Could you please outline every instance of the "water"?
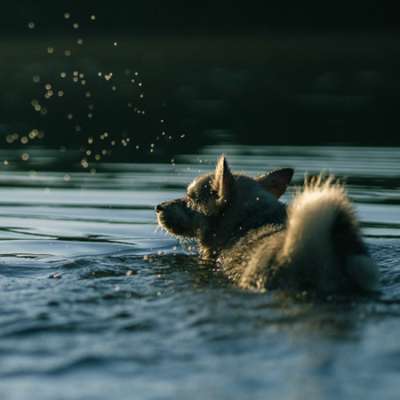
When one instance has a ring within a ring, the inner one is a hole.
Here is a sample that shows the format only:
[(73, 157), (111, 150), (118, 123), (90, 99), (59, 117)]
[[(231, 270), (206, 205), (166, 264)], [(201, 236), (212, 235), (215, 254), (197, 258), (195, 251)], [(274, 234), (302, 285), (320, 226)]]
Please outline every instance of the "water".
[[(0, 173), (0, 398), (5, 400), (40, 399), (199, 399), (307, 399), (397, 399), (400, 388), (398, 377), (400, 369), (400, 200), (399, 149), (378, 148), (243, 147), (223, 145), (203, 149), (201, 154), (178, 157), (176, 165), (154, 164), (99, 164), (97, 174), (54, 172), (31, 173), (7, 167)], [(295, 184), (300, 184), (305, 171), (314, 172), (325, 169), (347, 178), (349, 192), (357, 207), (366, 241), (382, 272), (382, 288), (379, 294), (363, 297), (315, 300), (280, 293), (254, 294), (232, 287), (209, 266), (201, 264), (175, 241), (156, 229), (153, 207), (158, 202), (179, 196), (188, 182), (200, 172), (208, 170), (222, 151), (227, 155), (234, 169), (256, 174), (278, 166), (296, 167)]]

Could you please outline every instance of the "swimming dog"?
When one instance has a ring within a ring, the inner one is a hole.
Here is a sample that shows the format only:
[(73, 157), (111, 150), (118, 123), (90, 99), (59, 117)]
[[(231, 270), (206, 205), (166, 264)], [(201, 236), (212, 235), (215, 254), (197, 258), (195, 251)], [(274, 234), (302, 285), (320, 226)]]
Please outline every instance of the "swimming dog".
[(159, 204), (156, 208), (158, 223), (171, 234), (180, 237), (193, 238), (198, 242), (200, 257), (214, 259), (228, 278), (240, 287), (254, 290), (283, 289), (314, 290), (326, 293), (354, 291), (372, 291), (378, 288), (379, 277), (378, 268), (369, 255), (362, 238), (354, 209), (342, 184), (336, 182), (333, 177), (306, 179), (303, 188), (298, 191), (291, 203), (287, 206), (279, 200), (286, 190), (295, 172), (290, 168), (279, 169), (255, 178), (242, 174), (232, 173), (225, 157), (220, 156), (214, 172), (197, 177), (188, 187), (185, 197)]

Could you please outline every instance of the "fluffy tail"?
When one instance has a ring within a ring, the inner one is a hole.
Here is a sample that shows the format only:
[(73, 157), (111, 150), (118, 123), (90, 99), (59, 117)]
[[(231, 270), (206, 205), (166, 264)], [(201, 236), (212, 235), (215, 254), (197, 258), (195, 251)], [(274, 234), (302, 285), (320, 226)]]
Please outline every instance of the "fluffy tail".
[(347, 196), (343, 186), (335, 182), (333, 176), (326, 179), (319, 177), (306, 182), (303, 192), (297, 194), (288, 211), (288, 224), (287, 233), (282, 253), (283, 260), (295, 269), (299, 279), (319, 289), (326, 291), (336, 291), (351, 286), (367, 290), (377, 290), (379, 279), (378, 267), (369, 256), (363, 243), (353, 208)]

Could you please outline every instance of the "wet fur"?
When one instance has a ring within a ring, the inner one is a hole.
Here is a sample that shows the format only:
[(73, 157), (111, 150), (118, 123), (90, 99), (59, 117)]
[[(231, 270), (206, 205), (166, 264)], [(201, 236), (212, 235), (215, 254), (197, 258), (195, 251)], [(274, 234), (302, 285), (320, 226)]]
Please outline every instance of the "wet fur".
[(323, 292), (336, 292), (360, 290), (375, 290), (378, 286), (378, 269), (370, 257), (362, 240), (356, 216), (343, 186), (335, 182), (332, 177), (326, 179), (318, 178), (307, 181), (288, 207), (278, 200), (290, 181), (293, 171), (282, 169), (255, 179), (244, 175), (231, 173), (225, 158), (221, 157), (214, 173), (198, 177), (189, 185), (186, 197), (158, 205), (157, 212), (159, 224), (174, 235), (195, 238), (199, 244), (201, 257), (216, 260), (227, 277), (241, 288), (260, 290), (280, 288), (311, 289)]

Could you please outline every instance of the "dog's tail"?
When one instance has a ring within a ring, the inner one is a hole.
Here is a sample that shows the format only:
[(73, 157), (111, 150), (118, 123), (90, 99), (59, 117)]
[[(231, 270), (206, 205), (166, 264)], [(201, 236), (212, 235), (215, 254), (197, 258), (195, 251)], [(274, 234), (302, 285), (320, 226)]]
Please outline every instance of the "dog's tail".
[(306, 182), (304, 190), (297, 194), (288, 211), (288, 220), (287, 233), (282, 252), (283, 260), (294, 268), (299, 280), (319, 289), (328, 291), (337, 290), (350, 285), (366, 290), (377, 290), (379, 279), (378, 267), (369, 256), (363, 243), (353, 208), (342, 185), (335, 182), (333, 176), (325, 179), (318, 177)]

